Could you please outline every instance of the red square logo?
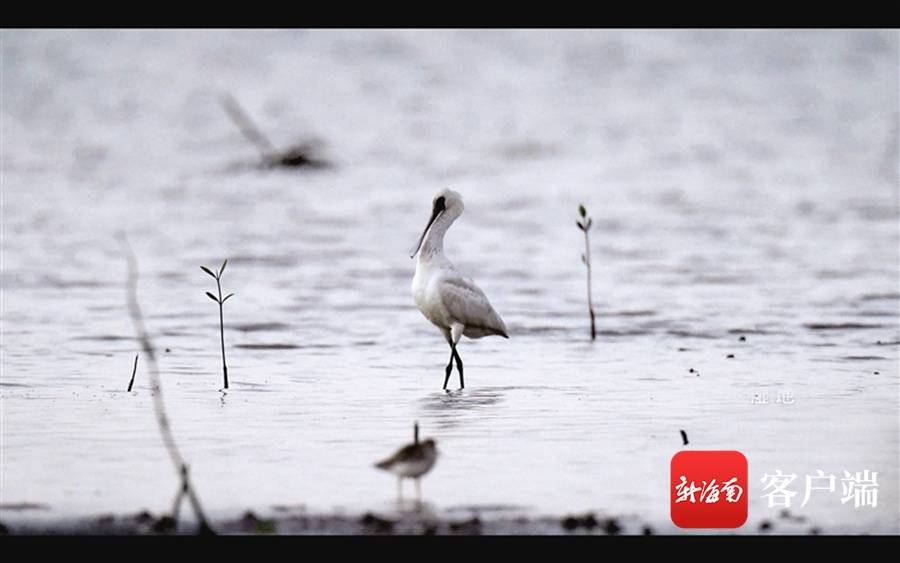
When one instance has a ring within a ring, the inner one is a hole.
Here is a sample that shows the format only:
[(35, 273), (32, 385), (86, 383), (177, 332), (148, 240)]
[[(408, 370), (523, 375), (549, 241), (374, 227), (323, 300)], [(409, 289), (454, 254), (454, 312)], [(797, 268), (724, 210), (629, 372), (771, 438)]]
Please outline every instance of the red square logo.
[(738, 528), (746, 522), (748, 514), (748, 465), (746, 457), (738, 451), (682, 451), (672, 456), (670, 485), (671, 503), (671, 517), (674, 524), (681, 528)]

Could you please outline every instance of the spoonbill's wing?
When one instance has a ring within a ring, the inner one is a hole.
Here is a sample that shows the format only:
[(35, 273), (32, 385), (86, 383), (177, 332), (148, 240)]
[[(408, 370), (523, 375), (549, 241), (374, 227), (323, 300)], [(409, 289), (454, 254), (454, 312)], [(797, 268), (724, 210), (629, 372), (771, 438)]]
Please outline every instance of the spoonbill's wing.
[(498, 335), (508, 338), (507, 330), (505, 324), (490, 303), (483, 291), (479, 288), (469, 279), (461, 277), (449, 277), (442, 280), (439, 290), (442, 303), (453, 319), (465, 325), (464, 334), (472, 339), (490, 335)]

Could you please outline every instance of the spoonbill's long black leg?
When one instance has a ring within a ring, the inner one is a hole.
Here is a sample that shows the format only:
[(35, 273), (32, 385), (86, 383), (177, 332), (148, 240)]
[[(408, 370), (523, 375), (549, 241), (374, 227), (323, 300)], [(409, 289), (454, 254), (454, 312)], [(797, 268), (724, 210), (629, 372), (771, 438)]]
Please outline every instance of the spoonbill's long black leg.
[(456, 349), (456, 345), (452, 345), (452, 358), (455, 357), (457, 367), (459, 374), (460, 388), (463, 389), (464, 387), (463, 368), (463, 364), (461, 359)]
[(443, 385), (443, 389), (446, 390), (448, 384), (449, 378), (451, 374), (453, 365), (455, 351), (451, 343), (451, 353), (448, 365), (446, 366), (445, 373), (445, 380)]

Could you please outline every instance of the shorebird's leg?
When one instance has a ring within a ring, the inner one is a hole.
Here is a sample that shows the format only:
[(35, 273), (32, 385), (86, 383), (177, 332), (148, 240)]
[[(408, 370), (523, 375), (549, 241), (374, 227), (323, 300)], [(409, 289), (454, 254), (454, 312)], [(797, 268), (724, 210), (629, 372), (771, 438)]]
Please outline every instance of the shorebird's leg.
[(464, 388), (463, 365), (462, 361), (457, 351), (455, 343), (452, 347), (452, 358), (455, 358), (456, 360), (457, 369), (459, 373), (460, 388), (462, 389)]

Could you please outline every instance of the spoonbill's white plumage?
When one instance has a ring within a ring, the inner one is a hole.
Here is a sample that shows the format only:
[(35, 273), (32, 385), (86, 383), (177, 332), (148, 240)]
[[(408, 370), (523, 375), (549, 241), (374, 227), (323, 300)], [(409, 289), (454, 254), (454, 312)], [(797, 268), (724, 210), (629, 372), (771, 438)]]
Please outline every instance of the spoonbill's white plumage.
[(450, 360), (445, 371), (444, 389), (446, 389), (455, 359), (460, 380), (460, 387), (464, 389), (463, 365), (457, 350), (457, 345), (461, 337), (475, 338), (496, 335), (508, 338), (506, 326), (481, 289), (469, 278), (460, 273), (444, 254), (443, 245), (444, 235), (452, 224), (462, 213), (464, 208), (461, 196), (457, 192), (447, 189), (438, 193), (433, 200), (431, 217), (411, 257), (418, 255), (415, 274), (412, 285), (412, 293), (417, 306), (424, 316), (441, 330), (451, 348)]

